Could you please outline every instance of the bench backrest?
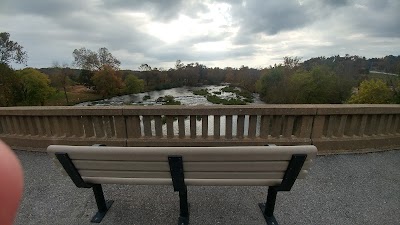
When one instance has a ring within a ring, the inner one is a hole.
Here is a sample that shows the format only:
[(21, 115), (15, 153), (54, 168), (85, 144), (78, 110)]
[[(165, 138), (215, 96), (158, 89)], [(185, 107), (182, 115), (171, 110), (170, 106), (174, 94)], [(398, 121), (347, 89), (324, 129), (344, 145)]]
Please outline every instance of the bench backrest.
[(248, 185), (255, 186), (273, 186), (281, 183), (289, 162), (293, 154), (306, 154), (307, 158), (298, 177), (300, 179), (305, 177), (313, 159), (316, 157), (317, 151), (316, 147), (311, 145), (297, 146), (245, 146), (223, 147), (119, 147), (97, 146), (74, 146), (50, 145), (47, 151), (53, 157), (56, 164), (60, 165), (55, 156), (56, 152), (67, 153), (84, 181), (88, 183), (99, 184), (109, 183), (114, 184), (172, 184), (168, 156), (182, 156), (185, 180), (186, 185), (202, 185), (212, 186), (216, 185), (229, 186), (244, 186)]

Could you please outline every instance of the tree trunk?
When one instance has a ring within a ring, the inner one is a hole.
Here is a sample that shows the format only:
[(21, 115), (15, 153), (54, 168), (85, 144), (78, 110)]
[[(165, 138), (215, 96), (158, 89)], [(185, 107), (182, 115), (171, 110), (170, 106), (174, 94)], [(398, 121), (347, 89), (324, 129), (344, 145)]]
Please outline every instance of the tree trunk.
[(66, 89), (65, 85), (63, 88), (66, 100), (67, 105), (69, 105), (69, 102), (66, 90)]

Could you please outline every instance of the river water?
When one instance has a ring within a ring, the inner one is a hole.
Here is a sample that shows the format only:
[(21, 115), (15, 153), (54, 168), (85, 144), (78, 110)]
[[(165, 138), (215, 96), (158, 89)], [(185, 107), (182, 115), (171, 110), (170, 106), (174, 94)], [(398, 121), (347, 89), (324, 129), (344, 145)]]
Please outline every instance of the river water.
[[(131, 105), (162, 105), (162, 102), (156, 100), (167, 95), (174, 96), (176, 101), (180, 101), (184, 105), (213, 105), (213, 103), (207, 101), (206, 97), (193, 94), (193, 90), (205, 89), (221, 98), (232, 98), (236, 97), (234, 93), (221, 91), (221, 89), (229, 85), (230, 84), (224, 85), (207, 85), (199, 87), (182, 87), (169, 89), (158, 91), (154, 91), (129, 95), (119, 96), (98, 101), (81, 103), (76, 106), (108, 106)], [(214, 129), (214, 116), (208, 116), (208, 135), (213, 135)], [(225, 135), (225, 128), (226, 120), (225, 116), (220, 116), (220, 134), (221, 136)], [(232, 116), (232, 135), (236, 137), (237, 127), (237, 116)], [(197, 136), (201, 136), (202, 128), (202, 124), (201, 120), (196, 120), (196, 130)], [(244, 136), (248, 135), (249, 117), (245, 115), (244, 128)], [(259, 94), (253, 94), (254, 98), (253, 97), (254, 102), (249, 105), (259, 104), (263, 104), (258, 95)], [(190, 134), (190, 122), (188, 118), (185, 121), (185, 134)], [(174, 135), (178, 136), (178, 122), (176, 119), (173, 124)], [(260, 116), (257, 117), (257, 124), (256, 135), (259, 135), (260, 123)], [(153, 119), (151, 122), (152, 131), (152, 135), (155, 135), (155, 123)], [(162, 125), (163, 135), (167, 134), (166, 124)], [(149, 99), (143, 100), (144, 96), (149, 96)], [(141, 124), (142, 132), (144, 134), (143, 124)], [(222, 92), (217, 94), (212, 92)]]
[[(199, 87), (181, 87), (163, 90), (157, 91), (153, 91), (135, 94), (119, 96), (107, 99), (97, 101), (89, 102), (84, 102), (76, 105), (79, 106), (90, 106), (94, 105), (98, 106), (127, 105), (162, 105), (162, 102), (156, 101), (161, 97), (168, 95), (174, 96), (176, 101), (180, 101), (182, 105), (212, 105), (213, 103), (207, 101), (206, 97), (199, 95), (192, 94), (194, 90), (207, 89), (209, 93), (220, 92), (222, 93), (216, 95), (222, 98), (234, 98), (236, 94), (229, 92), (221, 92), (222, 87), (223, 88), (229, 85), (206, 85)], [(253, 94), (254, 98), (254, 102), (249, 104), (261, 104), (263, 103), (259, 98), (258, 94)], [(144, 96), (148, 96), (151, 98), (144, 100)]]

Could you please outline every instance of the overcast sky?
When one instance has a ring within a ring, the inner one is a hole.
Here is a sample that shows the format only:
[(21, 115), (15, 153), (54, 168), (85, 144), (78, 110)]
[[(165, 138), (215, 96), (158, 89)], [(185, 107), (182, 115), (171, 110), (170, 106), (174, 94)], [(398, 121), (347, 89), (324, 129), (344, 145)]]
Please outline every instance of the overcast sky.
[(28, 67), (49, 67), (54, 62), (69, 63), (73, 61), (72, 53), (74, 49), (84, 47), (94, 50), (104, 46), (121, 61), (121, 69), (137, 69), (140, 64), (146, 63), (153, 67), (161, 67), (167, 69), (174, 66), (176, 60), (180, 59), (183, 63), (200, 62), (209, 67), (239, 67), (243, 65), (254, 67), (264, 67), (282, 62), (283, 56), (299, 56), (304, 60), (312, 57), (350, 54), (371, 57), (380, 57), (400, 54), (400, 0), (296, 0), (292, 1), (272, 0), (235, 0), (231, 1), (149, 0), (145, 1), (133, 0), (0, 0), (0, 32), (9, 32), (12, 39), (22, 45), (28, 53)]

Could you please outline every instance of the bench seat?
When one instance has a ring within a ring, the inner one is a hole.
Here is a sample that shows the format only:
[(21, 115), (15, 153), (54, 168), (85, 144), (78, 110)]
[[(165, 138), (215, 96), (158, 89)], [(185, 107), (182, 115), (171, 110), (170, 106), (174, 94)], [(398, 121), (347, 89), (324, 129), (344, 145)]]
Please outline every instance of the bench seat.
[[(67, 172), (70, 177), (74, 176), (82, 180), (80, 186), (86, 186), (106, 184), (162, 185), (173, 185), (175, 191), (186, 191), (186, 186), (264, 186), (275, 187), (276, 191), (290, 189), (296, 179), (301, 179), (305, 178), (317, 153), (316, 147), (311, 145), (301, 146), (239, 146), (217, 147), (119, 147), (97, 146), (78, 146), (50, 145), (47, 151), (63, 173)], [(173, 166), (171, 159), (178, 160)], [(294, 156), (302, 158), (296, 161)], [(71, 167), (75, 173), (71, 174)], [(290, 178), (290, 182), (286, 181)]]

